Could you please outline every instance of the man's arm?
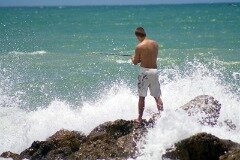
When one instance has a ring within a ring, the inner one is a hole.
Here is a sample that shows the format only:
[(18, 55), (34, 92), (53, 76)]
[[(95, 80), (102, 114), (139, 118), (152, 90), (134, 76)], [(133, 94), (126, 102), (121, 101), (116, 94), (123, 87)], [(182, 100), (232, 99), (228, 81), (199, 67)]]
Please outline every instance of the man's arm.
[(135, 53), (132, 57), (131, 59), (133, 64), (136, 65), (141, 62), (140, 56), (140, 52), (138, 47), (136, 47), (135, 52)]

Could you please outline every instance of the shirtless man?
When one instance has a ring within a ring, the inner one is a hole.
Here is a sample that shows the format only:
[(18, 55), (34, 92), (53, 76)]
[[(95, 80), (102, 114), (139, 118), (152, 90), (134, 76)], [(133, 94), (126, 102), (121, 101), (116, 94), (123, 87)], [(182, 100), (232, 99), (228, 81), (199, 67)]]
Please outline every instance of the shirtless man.
[(140, 71), (138, 77), (138, 96), (139, 94), (138, 111), (139, 113), (138, 118), (136, 121), (140, 123), (142, 122), (142, 118), (145, 105), (145, 98), (147, 95), (147, 91), (149, 87), (151, 97), (152, 95), (155, 99), (157, 106), (158, 112), (163, 111), (163, 105), (162, 101), (160, 97), (161, 95), (160, 84), (158, 79), (157, 66), (158, 46), (157, 42), (154, 41), (147, 38), (144, 30), (142, 27), (138, 27), (135, 31), (135, 34), (137, 38), (140, 43), (136, 46), (135, 50), (135, 54), (133, 55), (131, 59), (133, 64), (136, 65), (140, 62)]

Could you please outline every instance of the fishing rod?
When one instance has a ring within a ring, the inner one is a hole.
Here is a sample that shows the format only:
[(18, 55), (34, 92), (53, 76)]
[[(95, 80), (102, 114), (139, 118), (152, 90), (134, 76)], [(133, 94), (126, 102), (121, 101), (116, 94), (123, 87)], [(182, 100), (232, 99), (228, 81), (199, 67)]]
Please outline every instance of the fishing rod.
[(108, 56), (119, 56), (126, 57), (130, 57), (133, 55), (129, 54), (124, 54), (110, 53), (104, 53), (100, 52), (96, 52), (94, 53)]

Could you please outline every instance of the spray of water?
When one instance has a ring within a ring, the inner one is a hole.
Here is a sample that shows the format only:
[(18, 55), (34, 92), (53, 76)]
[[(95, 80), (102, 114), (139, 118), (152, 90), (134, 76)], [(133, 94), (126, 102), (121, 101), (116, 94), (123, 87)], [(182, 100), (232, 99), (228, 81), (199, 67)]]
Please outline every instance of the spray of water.
[[(138, 145), (140, 152), (139, 159), (159, 159), (166, 149), (176, 142), (193, 134), (200, 132), (206, 132), (211, 133), (221, 138), (233, 140), (240, 143), (239, 130), (240, 132), (240, 118), (237, 114), (240, 112), (238, 94), (229, 91), (229, 87), (221, 82), (221, 76), (223, 76), (221, 70), (207, 68), (204, 64), (197, 62), (186, 62), (186, 69), (184, 73), (177, 67), (162, 69), (160, 74), (161, 86), (163, 94), (163, 100), (165, 109), (160, 118), (157, 122), (155, 127), (149, 130), (148, 134)], [(0, 147), (0, 153), (9, 150), (18, 153), (30, 146), (33, 141), (38, 140), (44, 140), (51, 135), (60, 129), (77, 130), (87, 134), (96, 126), (104, 122), (119, 119), (125, 119), (129, 120), (137, 117), (137, 104), (138, 98), (135, 92), (129, 86), (124, 83), (114, 83), (111, 88), (105, 90), (98, 96), (96, 96), (96, 100), (91, 102), (87, 101), (83, 102), (81, 106), (72, 107), (69, 103), (60, 99), (56, 99), (50, 103), (47, 107), (39, 108), (34, 111), (28, 111), (21, 109), (17, 102), (10, 98), (12, 97), (6, 94), (7, 90), (2, 88), (10, 81), (4, 81), (5, 77), (1, 77), (0, 104), (5, 104), (5, 107), (0, 107)], [(197, 121), (197, 117), (189, 117), (182, 111), (177, 109), (195, 97), (203, 94), (211, 95), (219, 100), (222, 105), (219, 121), (219, 125), (213, 127), (200, 125)], [(157, 111), (154, 100), (149, 95), (146, 99), (146, 108), (144, 114), (144, 118), (148, 119), (152, 113)], [(231, 130), (222, 122), (227, 119), (231, 119), (236, 126), (236, 130)], [(8, 101), (2, 101), (6, 99), (4, 96), (10, 97)]]

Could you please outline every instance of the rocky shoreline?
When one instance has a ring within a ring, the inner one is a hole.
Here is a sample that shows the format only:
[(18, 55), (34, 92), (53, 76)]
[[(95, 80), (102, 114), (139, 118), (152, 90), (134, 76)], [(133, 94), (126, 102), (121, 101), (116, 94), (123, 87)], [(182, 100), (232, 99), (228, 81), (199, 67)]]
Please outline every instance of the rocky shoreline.
[[(34, 141), (31, 146), (23, 151), (19, 154), (13, 153), (9, 151), (2, 153), (0, 157), (7, 158), (11, 158), (15, 160), (28, 159), (32, 160), (39, 159), (45, 160), (60, 159), (87, 159), (91, 160), (100, 159), (120, 159), (137, 158), (138, 156), (137, 142), (141, 140), (146, 134), (149, 128), (154, 127), (155, 120), (161, 115), (155, 114), (148, 121), (144, 120), (142, 124), (138, 124), (132, 120), (129, 121), (121, 119), (111, 122), (106, 122), (98, 126), (91, 131), (89, 135), (85, 135), (78, 131), (60, 130), (48, 138), (44, 141)], [(199, 133), (174, 144), (172, 148), (167, 149), (165, 154), (162, 157), (162, 159), (185, 160), (240, 160), (240, 145), (229, 140), (223, 140), (218, 138), (213, 135), (205, 133)], [(180, 108), (185, 110), (189, 116), (193, 116), (198, 113), (205, 113), (199, 121), (202, 125), (216, 125), (220, 112), (221, 104), (211, 96), (203, 95), (197, 97)], [(226, 122), (230, 129), (235, 129), (236, 126), (229, 120)]]

